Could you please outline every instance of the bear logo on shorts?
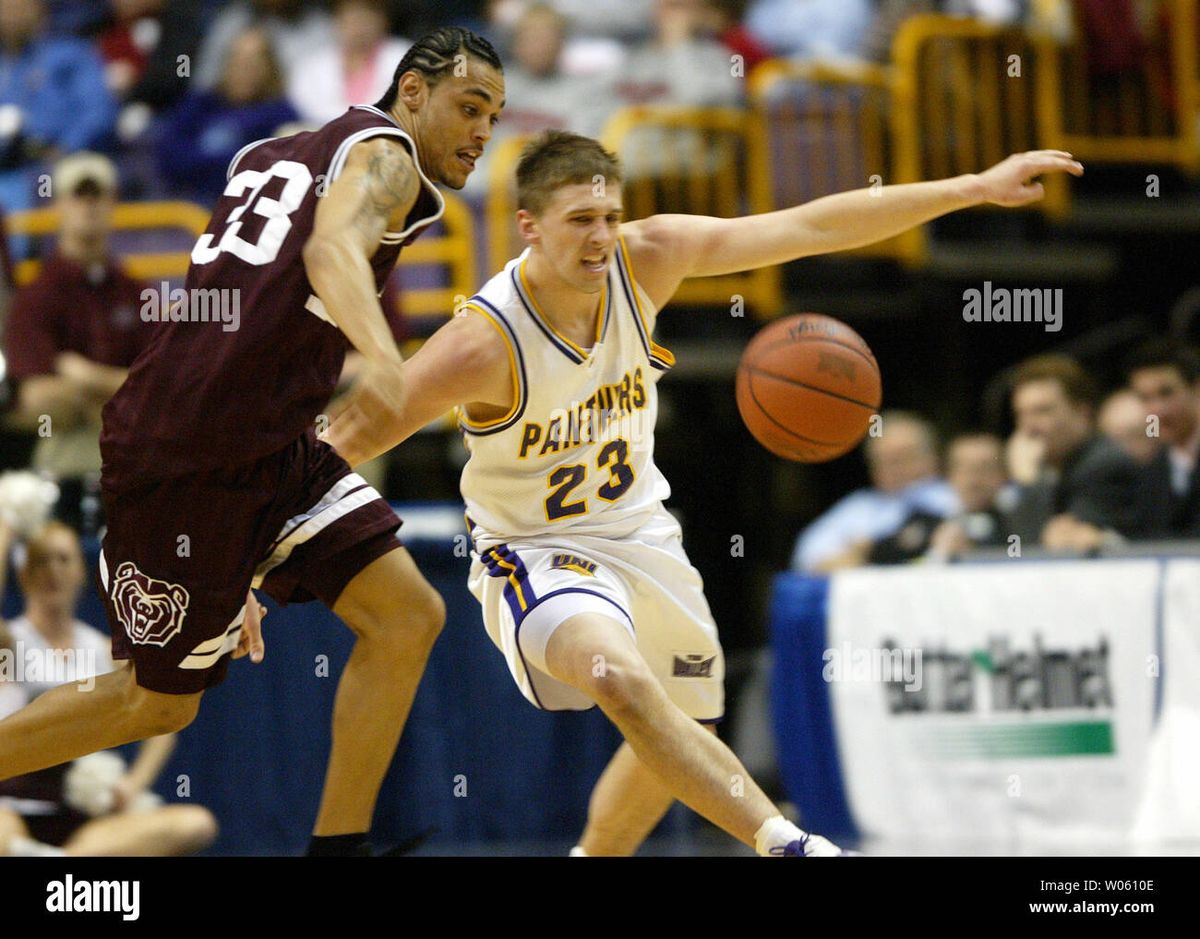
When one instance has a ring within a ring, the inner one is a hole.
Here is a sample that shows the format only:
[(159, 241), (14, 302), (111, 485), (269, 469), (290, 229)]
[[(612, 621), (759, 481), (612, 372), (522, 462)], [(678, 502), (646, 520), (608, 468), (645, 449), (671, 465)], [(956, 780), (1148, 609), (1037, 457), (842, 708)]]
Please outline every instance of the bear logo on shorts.
[(130, 561), (118, 565), (111, 593), (116, 612), (132, 643), (163, 646), (181, 631), (190, 595), (183, 586), (152, 578), (141, 572)]

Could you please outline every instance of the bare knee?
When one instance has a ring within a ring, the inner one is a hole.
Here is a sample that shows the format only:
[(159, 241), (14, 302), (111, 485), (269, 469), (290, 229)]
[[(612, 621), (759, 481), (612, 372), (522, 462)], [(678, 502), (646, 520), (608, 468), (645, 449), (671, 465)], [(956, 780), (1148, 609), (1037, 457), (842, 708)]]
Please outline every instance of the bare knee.
[(375, 602), (357, 602), (351, 598), (339, 600), (337, 612), (360, 638), (383, 645), (394, 646), (398, 652), (410, 652), (415, 644), (426, 648), (431, 647), (443, 628), (446, 615), (445, 603), (440, 594), (425, 582), (396, 594), (397, 599), (389, 599), (386, 604)]
[(197, 715), (202, 693), (180, 694), (168, 694), (152, 691), (137, 685), (132, 669), (130, 669), (125, 697), (125, 710), (133, 735), (131, 739), (140, 739), (178, 732), (188, 726)]
[(597, 653), (593, 658), (592, 665), (582, 678), (582, 689), (611, 717), (618, 720), (625, 718), (633, 719), (644, 713), (656, 694), (660, 693), (661, 689), (645, 661), (635, 652), (622, 651), (614, 654)]

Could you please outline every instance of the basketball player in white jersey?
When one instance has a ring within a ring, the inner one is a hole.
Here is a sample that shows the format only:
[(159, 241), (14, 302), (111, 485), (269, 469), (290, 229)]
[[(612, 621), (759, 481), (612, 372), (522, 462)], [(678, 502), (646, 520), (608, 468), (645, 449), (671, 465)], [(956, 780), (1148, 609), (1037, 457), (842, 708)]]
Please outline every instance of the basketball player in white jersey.
[(662, 505), (670, 488), (652, 460), (657, 381), (674, 359), (652, 340), (656, 316), (685, 278), (735, 272), (880, 241), (954, 210), (988, 202), (1014, 207), (1040, 199), (1043, 187), (1030, 179), (1045, 172), (1083, 172), (1066, 152), (1044, 151), (1015, 155), (980, 175), (833, 195), (796, 208), (736, 219), (664, 215), (623, 223), (619, 164), (595, 140), (551, 131), (529, 144), (517, 168), (519, 228), (528, 248), (490, 281), (403, 366), (405, 403), (398, 421), (384, 427), (351, 401), (324, 436), (352, 466), (370, 459), (456, 406), (470, 455), (460, 481), (474, 548), (469, 587), (481, 603), (486, 627), (527, 700), (552, 711), (600, 706), (626, 738), (592, 793), (588, 824), (575, 855), (632, 854), (677, 798), (763, 855), (826, 856), (842, 853), (828, 840), (802, 831), (781, 816), (730, 750), (704, 728), (723, 716), (723, 656), (699, 577), (683, 551), (679, 526)]

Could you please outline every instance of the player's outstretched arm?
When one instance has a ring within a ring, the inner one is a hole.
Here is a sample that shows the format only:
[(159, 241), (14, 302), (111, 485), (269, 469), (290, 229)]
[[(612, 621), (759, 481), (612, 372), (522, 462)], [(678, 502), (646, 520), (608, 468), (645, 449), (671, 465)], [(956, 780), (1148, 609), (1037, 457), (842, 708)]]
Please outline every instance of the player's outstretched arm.
[(363, 418), (353, 426), (357, 439), (347, 443), (348, 450), (372, 449), (378, 429), (398, 412), (403, 397), (400, 369), (403, 359), (381, 307), (370, 262), (391, 222), (400, 225), (416, 201), (421, 186), (412, 158), (397, 140), (378, 136), (352, 146), (343, 170), (317, 205), (313, 232), (304, 248), (303, 257), (308, 278), (325, 310), (365, 361), (362, 372), (349, 396), (355, 409)]
[[(783, 263), (802, 257), (855, 248), (881, 241), (948, 213), (986, 203), (1014, 207), (1038, 201), (1044, 196), (1042, 184), (1031, 180), (1045, 173), (1065, 172), (1082, 176), (1083, 166), (1063, 151), (1035, 151), (1014, 155), (986, 171), (943, 180), (856, 190), (824, 197), (790, 209), (733, 219), (675, 215), (655, 216), (636, 223), (642, 241), (653, 248), (655, 261), (681, 278), (725, 274)], [(651, 267), (644, 263), (636, 265), (644, 282)]]
[(390, 419), (376, 424), (371, 435), (363, 433), (363, 425), (372, 419), (351, 399), (346, 408), (337, 415), (321, 438), (334, 447), (353, 467), (390, 449), (457, 406), (466, 405), (502, 413), (511, 407), (517, 393), (507, 347), (497, 331), (483, 315), (465, 309), (435, 332), (402, 367), (403, 404)]

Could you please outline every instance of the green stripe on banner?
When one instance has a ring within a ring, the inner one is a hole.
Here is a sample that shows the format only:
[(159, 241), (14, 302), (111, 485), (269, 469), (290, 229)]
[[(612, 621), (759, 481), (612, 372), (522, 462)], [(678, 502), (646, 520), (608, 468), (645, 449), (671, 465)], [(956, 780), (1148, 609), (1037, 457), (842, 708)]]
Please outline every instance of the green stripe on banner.
[(1061, 757), (1085, 755), (1112, 755), (1115, 751), (1111, 720), (1055, 723), (1015, 724), (931, 729), (920, 735), (921, 748), (937, 759), (978, 759), (1036, 757)]

